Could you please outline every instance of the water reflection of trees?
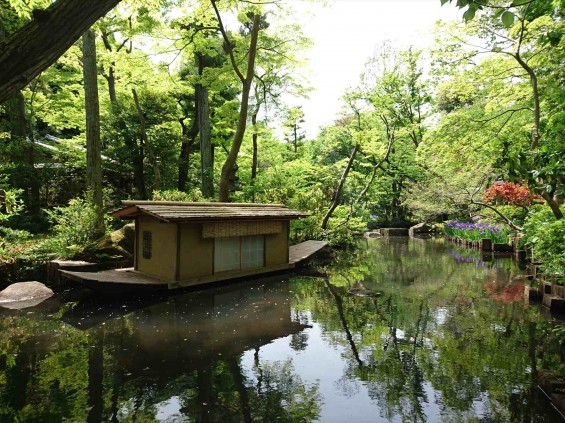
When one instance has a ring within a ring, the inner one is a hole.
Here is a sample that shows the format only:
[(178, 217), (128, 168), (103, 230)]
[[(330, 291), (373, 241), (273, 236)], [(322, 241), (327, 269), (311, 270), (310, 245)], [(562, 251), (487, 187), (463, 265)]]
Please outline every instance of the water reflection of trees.
[[(244, 370), (242, 363), (243, 352), (251, 350), (259, 351), (262, 346), (280, 337), (299, 334), (306, 326), (291, 319), (289, 283), (279, 282), (267, 287), (257, 284), (238, 289), (224, 289), (174, 297), (115, 319), (109, 318), (120, 314), (121, 304), (81, 304), (62, 310), (57, 314), (31, 315), (0, 315), (0, 421), (129, 421), (157, 421), (160, 413), (168, 409), (177, 421), (223, 422), (280, 421), (287, 422), (315, 420), (319, 416), (321, 400), (317, 385), (306, 384), (296, 373), (291, 361), (262, 363), (257, 352), (252, 370)], [(61, 318), (72, 325), (62, 323)]]
[(157, 421), (167, 415), (176, 421), (219, 422), (253, 422), (264, 421), (307, 422), (319, 419), (322, 400), (318, 385), (302, 380), (290, 359), (266, 361), (261, 351), (271, 341), (284, 337), (290, 346), (286, 355), (311, 349), (309, 337), (318, 331), (303, 331), (308, 324), (316, 324), (328, 346), (341, 352), (345, 365), (336, 387), (346, 397), (365, 391), (376, 407), (370, 409), (386, 418), (408, 421), (428, 421), (439, 414), (447, 421), (467, 421), (476, 418), (493, 421), (542, 421), (532, 382), (538, 367), (554, 368), (560, 359), (537, 311), (517, 303), (501, 304), (484, 297), (485, 280), (502, 285), (513, 282), (514, 269), (485, 269), (457, 261), (443, 253), (443, 244), (392, 241), (371, 243), (366, 250), (360, 249), (339, 256), (325, 271), (328, 278), (296, 278), (289, 283), (274, 280), (266, 284), (257, 283), (177, 296), (158, 301), (110, 304), (103, 302), (68, 304), (59, 310), (0, 313), (0, 420), (33, 422), (68, 421)]
[[(339, 382), (341, 392), (347, 395), (358, 392), (360, 381), (385, 418), (399, 417), (406, 422), (428, 421), (427, 408), (435, 402), (442, 416), (449, 421), (466, 421), (478, 415), (487, 420), (521, 421), (539, 418), (543, 412), (536, 405), (533, 382), (538, 364), (549, 367), (557, 360), (555, 345), (548, 338), (544, 329), (547, 325), (536, 310), (528, 309), (517, 303), (501, 304), (484, 297), (482, 281), (502, 279), (511, 284), (513, 268), (485, 269), (456, 262), (447, 255), (438, 255), (433, 252), (444, 248), (441, 244), (393, 241), (388, 244), (379, 242), (372, 248), (343, 257), (327, 270), (327, 279), (319, 279), (314, 290), (310, 288), (312, 280), (296, 280), (292, 288), (296, 301), (293, 305), (297, 310), (310, 309), (313, 321), (323, 328), (324, 338), (344, 351), (348, 365)], [(381, 293), (379, 297), (360, 297), (352, 294), (357, 287)]]

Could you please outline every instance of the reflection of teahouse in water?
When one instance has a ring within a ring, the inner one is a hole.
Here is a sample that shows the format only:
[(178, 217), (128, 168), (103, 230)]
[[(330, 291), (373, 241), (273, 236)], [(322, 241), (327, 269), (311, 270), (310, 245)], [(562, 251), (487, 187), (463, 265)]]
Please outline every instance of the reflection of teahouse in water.
[(92, 288), (99, 288), (102, 283), (154, 287), (177, 288), (289, 269), (323, 248), (328, 243), (321, 241), (309, 241), (289, 247), (289, 221), (307, 216), (307, 214), (289, 209), (281, 205), (271, 204), (203, 203), (136, 201), (125, 201), (124, 207), (111, 214), (117, 218), (135, 220), (135, 238), (134, 269), (116, 270), (95, 273), (62, 271), (65, 276), (83, 283)]
[[(108, 308), (102, 309), (95, 303), (79, 304), (65, 313), (63, 320), (75, 327), (92, 331), (109, 329), (109, 333), (119, 333), (118, 325), (127, 325), (127, 333), (120, 342), (122, 348), (116, 350), (115, 357), (123, 370), (133, 378), (140, 375), (160, 378), (180, 374), (190, 369), (201, 368), (216, 360), (234, 357), (246, 351), (256, 349), (277, 339), (301, 332), (309, 326), (291, 320), (290, 295), (287, 281), (261, 279), (253, 283), (239, 283), (229, 287), (189, 293), (171, 297), (167, 300), (135, 311), (124, 317)], [(105, 318), (97, 313), (106, 313)], [(129, 308), (136, 308), (134, 303)]]

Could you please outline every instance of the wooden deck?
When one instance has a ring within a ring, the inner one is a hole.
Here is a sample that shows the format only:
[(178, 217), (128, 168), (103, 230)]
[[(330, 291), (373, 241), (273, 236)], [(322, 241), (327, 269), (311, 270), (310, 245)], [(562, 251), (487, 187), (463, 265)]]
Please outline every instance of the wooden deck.
[(289, 247), (289, 262), (292, 266), (300, 263), (308, 259), (328, 245), (327, 241), (316, 241), (310, 240)]
[(64, 270), (60, 270), (61, 276), (67, 279), (78, 282), (87, 287), (96, 291), (104, 293), (115, 293), (137, 291), (147, 291), (164, 290), (168, 289), (168, 282), (139, 273), (132, 268), (125, 268), (121, 269), (115, 269), (96, 272), (85, 272)]
[(64, 270), (60, 270), (62, 277), (78, 282), (90, 288), (99, 292), (117, 293), (121, 292), (165, 290), (192, 286), (258, 275), (291, 269), (310, 258), (328, 244), (324, 241), (306, 241), (289, 247), (289, 263), (257, 269), (251, 269), (246, 271), (228, 272), (179, 281), (169, 281), (156, 278), (136, 271), (132, 268), (115, 269), (96, 272), (87, 272)]

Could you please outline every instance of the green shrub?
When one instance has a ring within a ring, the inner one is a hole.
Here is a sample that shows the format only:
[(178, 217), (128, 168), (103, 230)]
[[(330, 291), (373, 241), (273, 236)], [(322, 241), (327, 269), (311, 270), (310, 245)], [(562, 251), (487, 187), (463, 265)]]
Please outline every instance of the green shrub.
[(22, 193), (22, 190), (10, 190), (0, 189), (0, 222), (5, 221), (11, 217), (17, 215), (21, 210), (22, 203), (18, 196)]
[(367, 224), (361, 217), (353, 216), (349, 216), (350, 208), (343, 206), (338, 206), (334, 212), (328, 223), (327, 235), (326, 236), (330, 245), (333, 246), (347, 247), (355, 244), (355, 239), (367, 230)]
[(320, 227), (320, 222), (317, 216), (309, 216), (309, 217), (301, 219), (291, 221), (290, 232), (290, 242), (293, 244), (299, 243), (308, 240), (318, 240), (323, 239), (323, 233)]
[(16, 258), (21, 257), (27, 254), (33, 241), (31, 241), (31, 235), (29, 232), (22, 230), (16, 230), (6, 227), (0, 227), (0, 262), (9, 262)]
[(547, 273), (565, 275), (565, 250), (564, 246), (565, 234), (565, 220), (556, 220), (551, 210), (547, 205), (537, 206), (527, 218), (523, 227), (524, 233), (523, 242), (530, 248), (531, 248), (536, 259), (542, 262), (541, 268)]
[(0, 227), (0, 239), (2, 239), (6, 242), (13, 243), (20, 243), (28, 240), (32, 236), (28, 231), (22, 230), (18, 230), (7, 227)]
[(197, 189), (193, 189), (188, 193), (182, 191), (174, 190), (153, 191), (153, 201), (170, 201), (193, 202), (204, 202), (210, 200), (203, 197), (201, 191)]
[(64, 258), (73, 258), (92, 248), (96, 242), (97, 224), (97, 214), (95, 209), (90, 202), (85, 199), (78, 198), (69, 201), (69, 205), (65, 207), (58, 207), (51, 211), (46, 211), (53, 224), (54, 237), (48, 239), (39, 247), (39, 251), (45, 254), (54, 253), (57, 257)]
[(349, 208), (341, 206), (335, 210), (334, 214), (328, 223), (328, 227), (325, 231), (321, 229), (321, 223), (325, 214), (314, 214), (306, 218), (293, 221), (291, 223), (290, 239), (292, 243), (297, 243), (309, 240), (319, 240), (326, 239), (331, 246), (347, 247), (355, 244), (355, 238), (361, 234), (366, 230), (367, 226), (364, 220), (359, 217), (349, 217)]

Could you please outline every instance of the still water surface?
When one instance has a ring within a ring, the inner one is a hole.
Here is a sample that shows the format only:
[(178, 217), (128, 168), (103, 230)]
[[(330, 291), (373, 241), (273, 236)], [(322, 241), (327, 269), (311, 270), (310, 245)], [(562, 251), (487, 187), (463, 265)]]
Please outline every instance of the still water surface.
[(419, 422), (514, 421), (557, 422), (559, 418), (534, 387), (534, 376), (540, 368), (558, 368), (560, 356), (550, 335), (550, 327), (538, 306), (524, 306), (522, 273), (509, 258), (486, 262), (479, 255), (435, 240), (369, 240), (354, 251), (340, 254), (314, 276), (286, 275), (163, 297), (109, 300), (92, 297), (72, 302), (49, 301), (41, 307), (19, 311), (0, 309), (0, 422), (57, 422), (61, 421), (162, 422)]

